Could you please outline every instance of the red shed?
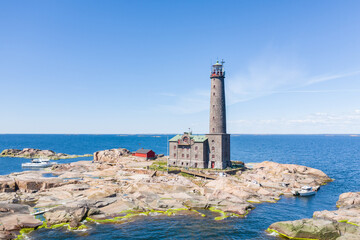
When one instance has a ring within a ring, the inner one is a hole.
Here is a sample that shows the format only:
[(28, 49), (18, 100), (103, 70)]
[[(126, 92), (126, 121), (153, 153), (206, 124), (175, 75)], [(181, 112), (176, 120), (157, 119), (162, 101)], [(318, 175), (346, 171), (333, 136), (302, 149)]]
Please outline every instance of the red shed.
[(155, 152), (150, 149), (140, 149), (136, 151), (133, 155), (135, 156), (144, 158), (149, 159), (154, 159), (155, 157)]

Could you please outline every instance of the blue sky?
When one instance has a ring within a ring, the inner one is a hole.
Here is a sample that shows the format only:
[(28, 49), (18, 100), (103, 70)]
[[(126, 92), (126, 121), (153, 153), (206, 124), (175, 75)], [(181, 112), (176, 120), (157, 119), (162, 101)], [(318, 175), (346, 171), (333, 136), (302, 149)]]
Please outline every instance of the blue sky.
[(88, 0), (0, 1), (0, 133), (180, 133), (190, 128), (196, 133), (208, 133), (209, 92), (210, 86), (209, 72), (210, 64), (218, 59), (225, 59), (228, 129), (230, 133), (258, 134), (281, 133), (360, 133), (360, 24), (360, 1), (255, 1), (251, 0), (245, 1), (92, 1)]

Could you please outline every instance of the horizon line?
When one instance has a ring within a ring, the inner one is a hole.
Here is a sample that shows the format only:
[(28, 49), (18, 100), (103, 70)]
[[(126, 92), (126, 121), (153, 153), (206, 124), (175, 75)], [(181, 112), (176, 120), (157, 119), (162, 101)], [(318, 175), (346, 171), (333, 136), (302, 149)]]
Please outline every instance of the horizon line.
[[(0, 133), (0, 135), (178, 135), (183, 133)], [(350, 135), (348, 136), (355, 135), (359, 135), (360, 137), (360, 133), (228, 133), (226, 134), (233, 135)], [(192, 134), (195, 135), (205, 135), (209, 133), (200, 133), (198, 134)]]

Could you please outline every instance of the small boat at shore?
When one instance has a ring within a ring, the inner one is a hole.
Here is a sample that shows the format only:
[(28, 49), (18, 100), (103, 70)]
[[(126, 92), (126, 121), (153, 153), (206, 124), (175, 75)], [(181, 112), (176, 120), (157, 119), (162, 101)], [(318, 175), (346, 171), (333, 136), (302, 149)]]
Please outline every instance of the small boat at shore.
[(29, 163), (24, 163), (22, 164), (22, 168), (44, 168), (52, 166), (55, 163), (51, 163), (49, 159), (45, 159), (39, 158), (38, 159), (34, 159)]
[(312, 187), (308, 186), (304, 186), (300, 189), (302, 190), (296, 191), (295, 192), (294, 190), (293, 195), (298, 196), (311, 196), (316, 194), (316, 192)]

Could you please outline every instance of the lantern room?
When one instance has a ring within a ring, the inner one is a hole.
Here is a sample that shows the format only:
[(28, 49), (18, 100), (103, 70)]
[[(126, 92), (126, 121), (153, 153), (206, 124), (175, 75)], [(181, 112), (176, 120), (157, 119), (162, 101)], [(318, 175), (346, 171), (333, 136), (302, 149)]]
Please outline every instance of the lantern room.
[(225, 76), (225, 72), (223, 68), (223, 63), (226, 63), (222, 60), (221, 62), (217, 61), (216, 63), (212, 65), (211, 72), (211, 77), (223, 77)]

